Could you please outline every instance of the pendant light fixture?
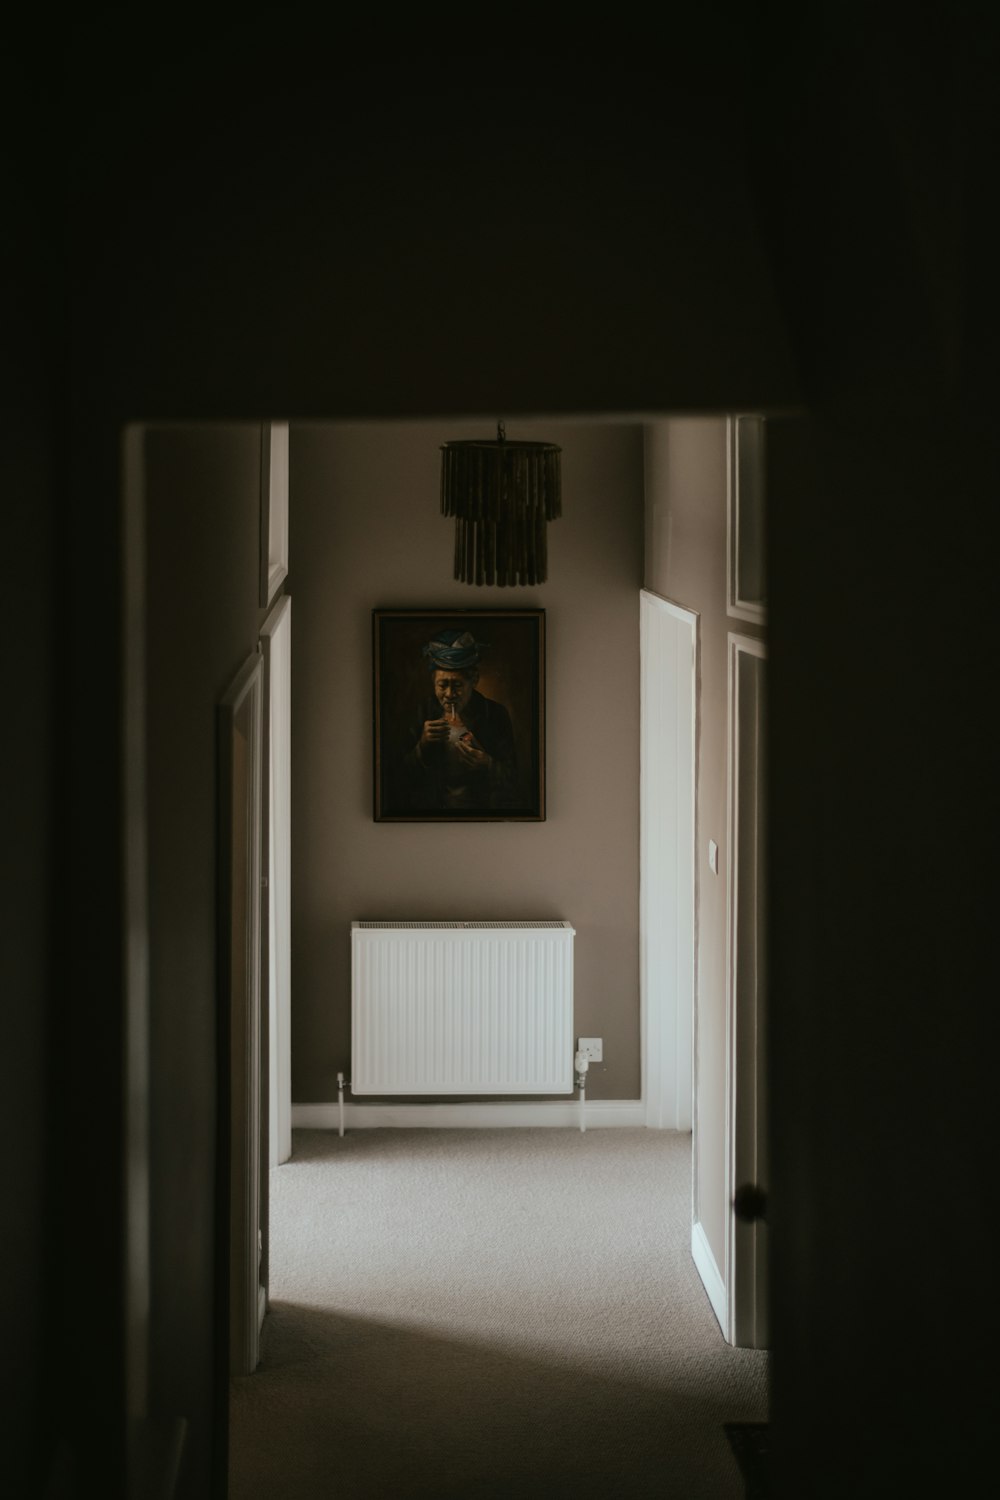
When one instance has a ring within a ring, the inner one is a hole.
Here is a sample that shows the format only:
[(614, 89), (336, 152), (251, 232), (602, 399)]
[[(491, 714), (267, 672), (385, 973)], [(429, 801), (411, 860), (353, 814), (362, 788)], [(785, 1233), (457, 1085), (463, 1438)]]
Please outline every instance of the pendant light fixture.
[(561, 515), (561, 447), (545, 442), (507, 441), (504, 422), (498, 422), (496, 440), (460, 440), (442, 444), (441, 512), (455, 518), (454, 578), (471, 584), (534, 585), (547, 578), (547, 523)]

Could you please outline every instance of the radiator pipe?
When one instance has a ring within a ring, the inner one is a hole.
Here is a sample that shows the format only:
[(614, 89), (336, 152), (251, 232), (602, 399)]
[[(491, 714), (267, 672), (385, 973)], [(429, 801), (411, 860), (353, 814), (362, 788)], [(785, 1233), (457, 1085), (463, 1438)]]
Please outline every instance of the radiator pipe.
[(583, 1134), (586, 1128), (585, 1117), (586, 1089), (586, 1076), (589, 1065), (589, 1059), (583, 1051), (577, 1051), (575, 1058), (576, 1081), (579, 1092), (580, 1118), (580, 1130)]
[(343, 1138), (344, 1134), (344, 1100), (345, 1076), (343, 1072), (338, 1072), (337, 1076), (338, 1088), (339, 1124), (339, 1137)]

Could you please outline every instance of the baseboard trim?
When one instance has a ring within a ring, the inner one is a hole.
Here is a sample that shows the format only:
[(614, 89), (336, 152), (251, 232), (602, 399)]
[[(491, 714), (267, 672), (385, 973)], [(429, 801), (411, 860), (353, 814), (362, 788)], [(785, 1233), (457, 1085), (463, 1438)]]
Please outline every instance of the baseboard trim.
[(726, 1291), (725, 1284), (700, 1221), (692, 1224), (692, 1255), (698, 1272), (718, 1321), (724, 1337), (727, 1337), (728, 1316)]
[[(344, 1103), (344, 1129), (391, 1128), (466, 1128), (541, 1127), (580, 1128), (580, 1104), (574, 1100), (561, 1101), (417, 1104), (372, 1104)], [(645, 1108), (641, 1100), (596, 1100), (585, 1104), (586, 1129), (609, 1127), (644, 1127)], [(338, 1129), (340, 1122), (339, 1104), (334, 1103), (292, 1104), (292, 1127), (300, 1129)]]

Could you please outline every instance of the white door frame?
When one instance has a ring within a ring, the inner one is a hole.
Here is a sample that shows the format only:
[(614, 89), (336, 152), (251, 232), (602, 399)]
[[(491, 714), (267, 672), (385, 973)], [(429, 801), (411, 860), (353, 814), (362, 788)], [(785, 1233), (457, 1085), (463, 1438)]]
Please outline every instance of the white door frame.
[[(728, 636), (728, 694), (727, 813), (728, 875), (726, 991), (726, 1142), (725, 1187), (727, 1209), (725, 1258), (726, 1318), (723, 1326), (728, 1342), (742, 1347), (765, 1348), (768, 1340), (766, 1288), (767, 1227), (764, 1222), (741, 1223), (732, 1208), (735, 1189), (746, 1182), (766, 1186), (764, 1043), (762, 1035), (766, 1001), (763, 949), (761, 936), (764, 905), (762, 840), (765, 826), (763, 758), (765, 753), (764, 684), (766, 645), (761, 639), (731, 632)], [(753, 670), (751, 720), (744, 726), (740, 675), (743, 662)]]
[(261, 1096), (260, 1019), (261, 875), (263, 827), (262, 782), (263, 734), (263, 663), (258, 650), (244, 665), (219, 703), (219, 933), (223, 982), (220, 1000), (226, 1018), (228, 1090), (228, 1120), (225, 1127), (229, 1172), (230, 1374), (250, 1375), (258, 1364), (260, 1331), (267, 1295), (261, 1280)]
[(261, 636), (265, 666), (265, 720), (268, 744), (267, 765), (267, 890), (266, 917), (268, 977), (268, 1160), (270, 1168), (290, 1160), (292, 1147), (290, 979), (291, 915), (290, 888), (291, 829), (291, 597), (283, 595), (262, 625)]
[(695, 836), (697, 725), (698, 613), (645, 589), (640, 592), (640, 976), (644, 1114), (647, 1127), (685, 1131), (692, 1130), (694, 1012), (696, 975), (695, 912)]

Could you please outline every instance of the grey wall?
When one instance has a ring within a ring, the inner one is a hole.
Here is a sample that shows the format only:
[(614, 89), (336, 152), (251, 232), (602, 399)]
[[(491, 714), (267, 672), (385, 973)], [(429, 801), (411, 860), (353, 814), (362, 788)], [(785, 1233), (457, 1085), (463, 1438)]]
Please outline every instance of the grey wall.
[(59, 812), (53, 793), (57, 759), (54, 736), (58, 687), (57, 558), (61, 475), (57, 452), (62, 411), (57, 370), (59, 329), (50, 291), (54, 231), (30, 182), (5, 170), (5, 218), (21, 227), (20, 253), (2, 280), (3, 358), (0, 363), (3, 440), (0, 461), (5, 538), (10, 565), (4, 590), (8, 628), (4, 654), (5, 726), (0, 757), (0, 824), (4, 831), (0, 861), (0, 1019), (3, 1030), (4, 1086), (0, 1093), (0, 1133), (9, 1146), (0, 1237), (0, 1278), (8, 1290), (6, 1324), (14, 1357), (4, 1361), (0, 1398), (4, 1419), (5, 1469), (15, 1488), (29, 1494), (44, 1473), (38, 1451), (56, 1448), (49, 1397), (61, 1304), (57, 1247), (65, 1229), (62, 1213), (66, 1142), (53, 1127), (64, 1078), (53, 1062), (58, 1031), (52, 999), (55, 976), (67, 959), (52, 935), (58, 912), (56, 840)]
[[(297, 1102), (333, 1100), (338, 1069), (350, 1076), (350, 920), (358, 918), (566, 918), (575, 926), (575, 1034), (604, 1036), (604, 1062), (588, 1075), (592, 1098), (637, 1098), (640, 1090), (638, 972), (638, 603), (642, 561), (642, 441), (639, 427), (507, 421), (508, 436), (557, 442), (563, 449), (563, 517), (549, 525), (549, 579), (534, 589), (473, 587), (452, 579), (453, 524), (438, 512), (440, 443), (493, 432), (481, 422), (296, 425), (291, 436), (291, 572), (295, 601), (293, 660), (293, 1097)], [(544, 822), (453, 826), (372, 822), (371, 641), (373, 607), (436, 607), (545, 608), (547, 645), (547, 816)]]
[[(698, 1150), (695, 1209), (720, 1269), (724, 1265), (727, 1206), (725, 1200), (727, 874), (729, 857), (727, 830), (728, 632), (762, 636), (760, 626), (727, 615), (727, 458), (725, 417), (671, 419), (648, 424), (645, 430), (646, 527), (645, 587), (698, 612), (700, 641), (699, 712), (696, 836), (697, 1015), (696, 1020), (696, 1080), (698, 1120)], [(708, 859), (709, 839), (719, 845), (718, 874), (712, 872)]]
[(178, 1416), (189, 1424), (181, 1496), (201, 1493), (226, 1431), (217, 1425), (218, 1360), (229, 1356), (215, 1300), (217, 1111), (219, 1066), (216, 952), (217, 703), (255, 646), (263, 613), (258, 604), (260, 459), (259, 425), (152, 428), (145, 435), (148, 620), (147, 662), (149, 855), (150, 1054), (154, 1061), (150, 1095), (151, 1267), (151, 1414), (164, 1437)]

